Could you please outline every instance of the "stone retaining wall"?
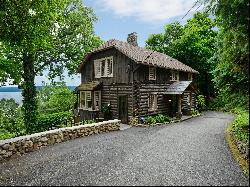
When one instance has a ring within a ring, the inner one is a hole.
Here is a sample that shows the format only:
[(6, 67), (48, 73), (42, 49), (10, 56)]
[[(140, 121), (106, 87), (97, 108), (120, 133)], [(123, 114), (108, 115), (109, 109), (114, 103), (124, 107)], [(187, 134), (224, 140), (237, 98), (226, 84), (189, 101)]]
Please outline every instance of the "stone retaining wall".
[(40, 149), (43, 147), (51, 145), (80, 137), (89, 136), (89, 135), (98, 134), (104, 132), (115, 131), (120, 129), (120, 120), (111, 120), (107, 121), (97, 123), (89, 124), (57, 129), (39, 133), (3, 140), (0, 140), (0, 161), (13, 157), (22, 155), (22, 154)]

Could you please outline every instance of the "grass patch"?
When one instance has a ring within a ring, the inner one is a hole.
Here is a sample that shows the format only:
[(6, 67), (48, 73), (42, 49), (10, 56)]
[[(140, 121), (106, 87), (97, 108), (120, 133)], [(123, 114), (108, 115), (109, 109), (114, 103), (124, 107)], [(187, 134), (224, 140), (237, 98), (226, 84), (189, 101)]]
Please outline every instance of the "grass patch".
[(245, 176), (249, 176), (249, 163), (245, 158), (244, 160), (243, 156), (238, 149), (236, 142), (236, 140), (232, 137), (231, 133), (233, 129), (232, 130), (233, 123), (232, 123), (227, 127), (226, 132), (226, 140), (228, 144), (234, 158), (239, 164), (241, 167), (243, 171), (243, 173)]

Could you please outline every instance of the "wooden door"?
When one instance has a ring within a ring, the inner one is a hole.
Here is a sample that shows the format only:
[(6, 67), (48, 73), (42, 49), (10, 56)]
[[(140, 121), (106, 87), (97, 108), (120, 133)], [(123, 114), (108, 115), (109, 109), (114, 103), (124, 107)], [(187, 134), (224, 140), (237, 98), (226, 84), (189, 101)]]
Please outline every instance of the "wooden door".
[(125, 96), (118, 96), (118, 105), (119, 115), (119, 119), (120, 119), (122, 123), (127, 124), (128, 122), (128, 102), (127, 95), (123, 95)]

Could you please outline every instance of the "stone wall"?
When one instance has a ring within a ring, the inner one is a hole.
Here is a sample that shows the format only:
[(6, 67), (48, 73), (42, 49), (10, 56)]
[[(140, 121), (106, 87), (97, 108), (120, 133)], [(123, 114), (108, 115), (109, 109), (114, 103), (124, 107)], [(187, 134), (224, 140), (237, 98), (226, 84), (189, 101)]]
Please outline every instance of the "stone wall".
[(120, 120), (114, 119), (116, 120), (111, 120), (97, 123), (89, 124), (82, 125), (64, 128), (57, 129), (30, 135), (13, 138), (4, 140), (0, 140), (0, 161), (14, 157), (19, 156), (25, 153), (34, 151), (42, 148), (43, 147), (51, 145), (80, 137), (89, 136), (94, 134), (98, 134), (104, 132), (115, 131), (120, 129)]

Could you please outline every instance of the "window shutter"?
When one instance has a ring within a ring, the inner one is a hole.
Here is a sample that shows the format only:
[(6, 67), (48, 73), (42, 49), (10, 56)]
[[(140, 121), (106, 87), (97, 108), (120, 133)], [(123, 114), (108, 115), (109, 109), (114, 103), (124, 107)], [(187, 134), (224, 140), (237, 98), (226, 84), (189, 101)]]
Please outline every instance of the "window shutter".
[(101, 66), (100, 61), (96, 60), (95, 62), (94, 60), (95, 75), (95, 78), (100, 78), (101, 76)]
[(91, 92), (86, 92), (86, 99), (87, 101), (91, 101)]
[(106, 60), (104, 59), (100, 62), (101, 64), (101, 77), (105, 77), (106, 75), (106, 67), (105, 63), (106, 65)]
[(156, 68), (154, 67), (150, 67), (149, 65), (149, 80), (156, 80)]
[(106, 73), (107, 77), (112, 77), (113, 75), (113, 62), (112, 58), (107, 58), (106, 64), (107, 68), (107, 75)]
[(85, 108), (86, 106), (85, 92), (79, 92), (81, 93), (80, 96), (80, 108)]

